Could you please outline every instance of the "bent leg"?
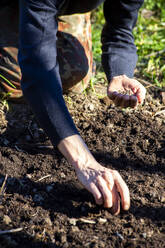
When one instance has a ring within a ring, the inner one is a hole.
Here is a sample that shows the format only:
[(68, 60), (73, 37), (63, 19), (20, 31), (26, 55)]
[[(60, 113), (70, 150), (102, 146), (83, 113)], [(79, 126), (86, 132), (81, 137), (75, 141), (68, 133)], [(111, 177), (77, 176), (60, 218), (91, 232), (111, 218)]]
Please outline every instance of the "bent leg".
[(85, 14), (80, 14), (63, 16), (59, 18), (59, 26), (57, 36), (58, 37), (57, 44), (57, 49), (59, 65), (60, 73), (64, 92), (69, 91), (79, 93), (83, 91), (87, 87), (89, 82), (92, 75), (92, 67), (93, 63), (92, 50), (91, 27), (90, 16), (90, 12)]
[(7, 97), (13, 100), (16, 100), (22, 98), (22, 92), (20, 87), (21, 73), (17, 58), (18, 52), (18, 3), (16, 2), (1, 8), (0, 13), (0, 80), (1, 92), (4, 92), (4, 90), (8, 93)]
[[(60, 17), (57, 38), (58, 36), (57, 45), (57, 50), (59, 65), (61, 79), (64, 92), (68, 92), (70, 91), (78, 93), (82, 92), (88, 85), (88, 81), (89, 82), (92, 75), (92, 66), (93, 62), (92, 55), (91, 27), (90, 18), (90, 13), (85, 14), (69, 15)], [(7, 92), (7, 98), (11, 100), (17, 101), (22, 98), (23, 94), (20, 85), (21, 77), (21, 73), (17, 58), (18, 52), (18, 40), (19, 36), (18, 27), (19, 19), (18, 2), (15, 1), (9, 5), (1, 8), (0, 13), (0, 23), (0, 80), (1, 92)]]

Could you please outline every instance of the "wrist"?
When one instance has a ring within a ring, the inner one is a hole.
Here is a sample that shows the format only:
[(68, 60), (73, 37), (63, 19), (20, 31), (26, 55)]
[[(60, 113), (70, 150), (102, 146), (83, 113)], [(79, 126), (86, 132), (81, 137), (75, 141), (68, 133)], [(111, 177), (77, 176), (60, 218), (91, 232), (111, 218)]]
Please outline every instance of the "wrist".
[(79, 135), (74, 135), (64, 139), (59, 143), (58, 148), (60, 151), (71, 165), (76, 169), (81, 168), (88, 165), (89, 161), (94, 160), (94, 158), (90, 152), (86, 145), (82, 139)]

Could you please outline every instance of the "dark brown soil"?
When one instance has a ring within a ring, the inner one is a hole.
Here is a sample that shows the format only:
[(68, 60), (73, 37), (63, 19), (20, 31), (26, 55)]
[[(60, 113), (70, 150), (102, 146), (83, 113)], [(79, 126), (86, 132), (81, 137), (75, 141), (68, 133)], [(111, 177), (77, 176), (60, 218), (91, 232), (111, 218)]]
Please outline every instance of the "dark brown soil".
[[(12, 104), (7, 112), (2, 105), (0, 113), (0, 190), (7, 174), (8, 176), (5, 193), (0, 195), (0, 248), (7, 248), (11, 247), (32, 248), (77, 248), (81, 247), (96, 248), (109, 248), (114, 247), (135, 248), (148, 247), (161, 248), (165, 247), (165, 117), (164, 112), (159, 112), (165, 109), (161, 102), (160, 93), (156, 88), (149, 87), (145, 105), (134, 110), (125, 110), (116, 108), (106, 97), (101, 99), (97, 92), (100, 85), (96, 85), (96, 92), (91, 92), (77, 96), (66, 96), (67, 103), (75, 122), (91, 151), (99, 162), (106, 167), (117, 169), (126, 181), (129, 187), (131, 195), (131, 209), (127, 212), (122, 212), (117, 216), (113, 216), (108, 210), (96, 206), (92, 196), (78, 183), (73, 169), (66, 161), (57, 150), (52, 149), (50, 142), (38, 125), (32, 113), (26, 104), (16, 105)], [(10, 229), (23, 228), (14, 233), (2, 234), (1, 230), (12, 230)]]

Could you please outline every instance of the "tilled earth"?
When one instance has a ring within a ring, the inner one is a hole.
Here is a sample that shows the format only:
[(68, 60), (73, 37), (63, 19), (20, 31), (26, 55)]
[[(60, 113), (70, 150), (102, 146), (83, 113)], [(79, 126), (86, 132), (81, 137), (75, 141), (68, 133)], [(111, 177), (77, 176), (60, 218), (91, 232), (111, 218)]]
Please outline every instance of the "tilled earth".
[[(32, 113), (27, 104), (11, 104), (8, 111), (2, 104), (0, 110), (0, 232), (0, 248), (16, 247), (27, 248), (77, 248), (81, 247), (96, 248), (126, 247), (131, 248), (152, 247), (161, 248), (165, 247), (165, 116), (164, 107), (158, 89), (148, 85), (148, 92), (145, 104), (133, 110), (129, 109), (125, 110), (115, 107), (100, 91), (103, 85), (97, 84), (93, 93), (92, 89), (86, 94), (65, 96), (69, 109), (80, 132), (97, 161), (106, 167), (118, 170), (129, 186), (131, 197), (131, 209), (127, 212), (122, 212), (117, 216), (113, 216), (109, 210), (96, 206), (93, 198), (78, 182), (73, 169), (57, 150), (53, 149), (42, 129), (40, 129)], [(1, 231), (7, 231), (6, 235)]]

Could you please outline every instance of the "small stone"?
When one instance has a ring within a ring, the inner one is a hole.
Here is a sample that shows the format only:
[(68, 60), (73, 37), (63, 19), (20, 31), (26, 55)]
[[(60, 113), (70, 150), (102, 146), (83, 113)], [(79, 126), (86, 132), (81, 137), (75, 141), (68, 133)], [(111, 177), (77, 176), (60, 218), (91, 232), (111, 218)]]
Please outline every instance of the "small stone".
[(75, 218), (71, 218), (70, 220), (69, 218), (69, 223), (74, 226), (76, 225), (77, 221)]
[(153, 234), (153, 230), (149, 230), (147, 233), (147, 237), (149, 237), (150, 238)]
[(143, 225), (145, 223), (144, 219), (141, 218), (140, 221)]
[(154, 190), (151, 194), (151, 195), (154, 199), (157, 195), (157, 192), (155, 191)]
[(26, 174), (26, 177), (30, 179), (32, 178), (32, 175), (30, 174)]
[(106, 223), (107, 221), (108, 220), (100, 217), (98, 220), (99, 223), (102, 224)]
[(4, 215), (3, 220), (3, 222), (7, 225), (8, 225), (12, 222), (9, 216), (8, 215)]
[(113, 123), (109, 123), (107, 126), (108, 128), (113, 129), (114, 128), (114, 124)]
[(94, 106), (95, 105), (91, 104), (90, 103), (89, 108), (90, 111), (94, 111)]
[(147, 234), (146, 233), (142, 233), (143, 238), (145, 238), (146, 240)]
[(146, 203), (146, 202), (145, 198), (142, 197), (141, 200), (141, 202), (144, 206)]
[(61, 178), (65, 178), (66, 176), (62, 171), (61, 176)]

